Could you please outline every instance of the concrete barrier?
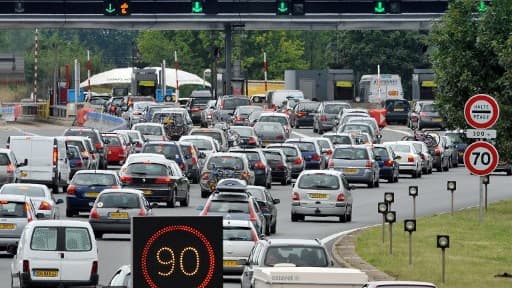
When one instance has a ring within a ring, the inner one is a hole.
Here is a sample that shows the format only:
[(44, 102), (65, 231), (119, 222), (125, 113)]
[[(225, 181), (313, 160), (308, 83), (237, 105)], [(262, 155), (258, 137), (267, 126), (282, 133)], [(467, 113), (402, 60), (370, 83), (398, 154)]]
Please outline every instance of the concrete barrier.
[(11, 106), (4, 106), (0, 108), (1, 115), (1, 119), (5, 121), (11, 122), (15, 121), (19, 118), (22, 113), (22, 107), (19, 103)]

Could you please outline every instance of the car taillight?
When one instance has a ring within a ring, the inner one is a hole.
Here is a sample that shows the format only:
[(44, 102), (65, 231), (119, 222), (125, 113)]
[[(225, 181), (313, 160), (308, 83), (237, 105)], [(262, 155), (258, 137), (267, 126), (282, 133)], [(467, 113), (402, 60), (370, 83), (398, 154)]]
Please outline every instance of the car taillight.
[(75, 195), (76, 193), (76, 186), (73, 184), (72, 184), (67, 187), (67, 191), (66, 191), (68, 195)]
[(300, 157), (299, 157), (292, 163), (295, 165), (301, 165), (303, 163), (303, 159)]
[(7, 165), (7, 173), (9, 174), (13, 174), (15, 170), (14, 167), (15, 166), (11, 163)]
[(251, 125), (249, 126), (254, 127), (255, 123), (256, 122), (253, 122), (249, 124)]
[(441, 156), (441, 151), (439, 147), (436, 147), (435, 150), (435, 155), (439, 156), (440, 154)]
[(75, 163), (75, 166), (78, 167), (82, 167), (82, 161), (81, 160), (77, 160)]
[(54, 146), (53, 151), (53, 165), (57, 165), (58, 157), (58, 151), (56, 146)]
[(324, 122), (328, 121), (327, 120), (327, 117), (324, 115), (321, 116), (321, 121)]
[(112, 188), (110, 189), (119, 189), (122, 187), (118, 185), (114, 185), (110, 187)]
[(413, 155), (409, 155), (408, 158), (408, 162), (414, 162), (414, 156)]
[(172, 182), (172, 179), (169, 177), (159, 177), (155, 179), (155, 183), (158, 184), (167, 184)]
[(344, 193), (341, 193), (337, 195), (337, 200), (335, 201), (339, 202), (343, 202), (345, 201), (345, 197)]
[(83, 158), (88, 158), (89, 157), (89, 153), (86, 151), (84, 151), (81, 153)]
[(249, 178), (249, 174), (248, 172), (244, 172), (241, 174), (241, 178), (244, 180), (247, 180), (248, 182)]
[(23, 273), (30, 273), (30, 267), (29, 260), (23, 260)]
[(257, 242), (259, 239), (259, 238), (255, 230), (253, 228), (251, 232), (252, 236), (252, 238), (253, 242)]
[(208, 202), (205, 206), (203, 210), (200, 212), (199, 216), (207, 216), (209, 208), (210, 208), (211, 202)]
[(91, 271), (91, 275), (96, 275), (98, 272), (98, 261), (93, 261), (92, 264)]
[(189, 110), (192, 112), (199, 112), (202, 110), (200, 108), (196, 107), (192, 108)]
[(389, 167), (393, 166), (393, 160), (389, 160), (391, 159), (387, 160), (384, 162), (384, 166), (388, 166)]
[(28, 203), (25, 203), (25, 209), (26, 213), (28, 216), (27, 221), (30, 222), (33, 220), (32, 215), (30, 212), (30, 207)]
[(185, 169), (185, 166), (183, 162), (179, 164), (180, 169), (183, 170)]
[(39, 210), (51, 210), (52, 207), (51, 206), (48, 202), (44, 201), (42, 201), (38, 209)]
[(373, 164), (371, 160), (368, 160), (366, 164), (366, 168), (372, 168)]
[(198, 161), (197, 157), (195, 156), (193, 156), (192, 159), (192, 163), (193, 165), (197, 163)]
[(143, 146), (141, 142), (137, 142), (136, 145), (137, 148), (141, 148)]
[(277, 138), (275, 139), (279, 140), (283, 140), (284, 139), (283, 135), (279, 135), (275, 137)]
[(99, 219), (99, 215), (96, 209), (97, 208), (92, 208), (90, 212), (89, 218), (92, 219)]
[(420, 112), (420, 117), (426, 117), (427, 115), (427, 113), (425, 112)]
[(330, 156), (331, 156), (333, 152), (330, 148), (329, 150), (327, 150), (326, 154)]
[(134, 179), (130, 176), (128, 176), (124, 175), (120, 177), (120, 180), (124, 183), (131, 183), (133, 180)]
[(248, 144), (256, 144), (256, 140), (255, 137), (251, 136), (248, 140)]
[(297, 117), (303, 117), (307, 115), (307, 113), (303, 112), (298, 112), (297, 115)]
[(209, 179), (210, 173), (209, 172), (205, 172), (202, 176), (202, 180), (208, 180)]
[(420, 155), (420, 156), (422, 160), (425, 160), (425, 156), (422, 152)]
[(250, 217), (250, 221), (254, 223), (257, 219), (258, 218), (254, 209), (252, 205), (249, 205)]
[(285, 166), (283, 162), (278, 162), (276, 165), (277, 168), (283, 168)]
[(100, 151), (104, 148), (103, 147), (102, 143), (95, 143), (95, 146), (98, 151)]
[(141, 208), (138, 213), (139, 216), (145, 216), (146, 214), (145, 210), (142, 208)]
[(300, 201), (300, 196), (298, 192), (293, 192), (292, 195), (292, 201)]
[(320, 155), (316, 153), (311, 157), (311, 160), (316, 161), (320, 161)]
[(224, 99), (222, 99), (220, 105), (220, 109), (223, 110), (224, 108)]
[(260, 169), (265, 169), (266, 167), (264, 163), (260, 161), (257, 161), (255, 164), (255, 168)]
[(334, 168), (334, 162), (331, 158), (331, 160), (329, 160), (328, 164), (328, 168)]
[(235, 120), (237, 121), (241, 121), (244, 119), (240, 116), (236, 116)]

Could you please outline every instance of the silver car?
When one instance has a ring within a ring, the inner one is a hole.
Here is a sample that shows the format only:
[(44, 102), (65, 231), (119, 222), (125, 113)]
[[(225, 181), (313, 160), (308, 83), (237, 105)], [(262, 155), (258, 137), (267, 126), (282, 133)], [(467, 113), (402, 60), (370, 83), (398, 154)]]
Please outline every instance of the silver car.
[(25, 196), (30, 198), (35, 209), (36, 209), (36, 213), (41, 213), (45, 219), (55, 219), (59, 218), (59, 207), (56, 205), (63, 203), (63, 199), (55, 199), (49, 188), (45, 185), (39, 184), (30, 184), (26, 183), (22, 184), (12, 183), (14, 184), (5, 184), (0, 190), (0, 195), (20, 195)]
[(283, 143), (287, 139), (285, 130), (281, 123), (273, 122), (257, 122), (254, 126), (255, 133), (262, 143), (262, 146), (266, 146), (273, 143)]
[(20, 177), (20, 172), (19, 167), (26, 165), (28, 160), (26, 158), (24, 163), (18, 163), (16, 158), (14, 154), (10, 149), (0, 148), (0, 185), (7, 183), (12, 183), (17, 182)]
[(164, 125), (159, 123), (139, 123), (132, 126), (132, 130), (139, 131), (147, 141), (167, 141), (168, 139), (165, 132)]
[(258, 234), (250, 220), (237, 220), (225, 219), (223, 222), (223, 267), (224, 275), (238, 275), (242, 274), (244, 268), (245, 267), (239, 264), (240, 260), (247, 260), (251, 251), (255, 244), (259, 239)]
[(422, 163), (422, 174), (431, 174), (433, 169), (433, 158), (429, 151), (428, 147), (424, 142), (420, 141), (409, 141), (414, 144), (413, 145), (415, 149), (418, 153), (420, 156)]
[(6, 253), (15, 254), (16, 252), (16, 246), (27, 223), (36, 220), (36, 213), (30, 198), (19, 195), (0, 195), (0, 249), (8, 252)]
[(338, 145), (335, 149), (331, 160), (329, 164), (329, 168), (343, 172), (346, 178), (349, 183), (362, 183), (367, 184), (369, 188), (375, 187), (379, 187), (379, 178), (380, 170), (379, 165), (375, 158), (372, 148), (368, 145), (357, 145), (353, 146), (345, 145)]
[(346, 145), (355, 145), (356, 141), (353, 136), (352, 133), (343, 133), (331, 132), (327, 132), (322, 135), (323, 138), (327, 138), (330, 139), (333, 145), (345, 144)]
[(342, 172), (333, 170), (309, 170), (301, 173), (292, 191), (291, 221), (296, 222), (300, 220), (304, 220), (306, 216), (317, 216), (321, 217), (330, 216), (338, 216), (340, 222), (350, 222), (352, 217), (352, 207), (353, 199), (348, 182)]

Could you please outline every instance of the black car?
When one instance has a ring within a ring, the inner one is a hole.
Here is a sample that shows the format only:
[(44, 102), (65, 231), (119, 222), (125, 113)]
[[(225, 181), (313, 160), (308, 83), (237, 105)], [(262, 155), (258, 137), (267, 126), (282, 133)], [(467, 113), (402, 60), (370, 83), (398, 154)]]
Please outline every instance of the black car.
[(391, 124), (392, 123), (407, 124), (410, 110), (410, 106), (408, 100), (396, 99), (387, 99), (382, 102), (382, 107), (386, 109), (386, 122)]
[(314, 116), (321, 102), (307, 101), (302, 101), (297, 104), (289, 114), (291, 127), (298, 128), (302, 126), (313, 126), (314, 122)]
[(336, 127), (335, 121), (340, 111), (344, 109), (350, 109), (351, 107), (350, 103), (339, 101), (323, 101), (319, 106), (314, 116), (313, 132), (317, 132), (322, 135), (324, 132), (329, 131)]
[(277, 230), (277, 209), (276, 205), (280, 203), (280, 199), (273, 198), (269, 190), (263, 187), (259, 186), (247, 186), (247, 192), (251, 194), (253, 198), (255, 198), (262, 212), (266, 219), (267, 226), (265, 232), (266, 235), (274, 234)]
[(151, 160), (139, 160), (132, 162), (122, 167), (119, 173), (123, 188), (131, 188), (143, 191), (146, 199), (150, 202), (165, 202), (168, 207), (175, 207), (178, 200), (181, 206), (188, 206), (190, 198), (189, 192), (190, 188), (189, 180), (182, 173), (175, 161), (165, 160), (149, 159)]
[(235, 131), (239, 136), (239, 140), (238, 144), (240, 147), (249, 148), (257, 148), (261, 147), (261, 141), (258, 136), (257, 136), (253, 127), (245, 126), (231, 126), (231, 130)]
[(277, 181), (281, 183), (281, 185), (286, 185), (290, 183), (292, 178), (291, 173), (291, 167), (288, 166), (287, 162), (286, 157), (283, 151), (279, 149), (263, 149), (263, 152), (267, 161), (271, 167), (272, 171), (271, 170), (272, 180)]
[(198, 184), (200, 179), (201, 169), (199, 162), (199, 158), (204, 158), (204, 154), (200, 152), (194, 144), (187, 142), (183, 142), (181, 141), (176, 143), (180, 144), (179, 145), (185, 161), (187, 164), (188, 169), (186, 175), (191, 180), (193, 184)]
[(251, 105), (250, 99), (246, 96), (241, 96), (225, 95), (220, 97), (219, 97), (217, 101), (216, 106), (213, 117), (214, 117), (214, 122), (226, 122), (230, 120), (234, 113), (234, 112), (238, 106), (246, 106)]
[(254, 171), (255, 177), (254, 185), (263, 186), (270, 189), (272, 184), (272, 179), (271, 168), (266, 159), (261, 149), (258, 148), (254, 149), (232, 148), (228, 151), (230, 152), (237, 153), (241, 153), (246, 155), (249, 161), (250, 169)]
[(196, 90), (191, 92), (190, 99), (186, 108), (187, 109), (194, 124), (199, 124), (201, 121), (201, 112), (205, 109), (208, 102), (213, 99), (212, 94), (210, 90)]

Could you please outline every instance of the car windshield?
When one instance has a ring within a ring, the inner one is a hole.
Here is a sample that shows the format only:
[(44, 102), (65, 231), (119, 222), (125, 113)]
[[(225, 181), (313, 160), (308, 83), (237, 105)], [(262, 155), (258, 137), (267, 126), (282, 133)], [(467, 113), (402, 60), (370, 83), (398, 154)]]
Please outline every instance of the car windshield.
[(23, 218), (27, 216), (26, 206), (26, 202), (20, 202), (12, 201), (0, 200), (0, 217), (2, 218), (6, 218), (11, 217), (16, 218), (23, 217)]
[(350, 108), (350, 105), (346, 104), (326, 104), (325, 108), (324, 109), (324, 113), (331, 114), (338, 114), (342, 109), (346, 108)]
[(72, 183), (73, 184), (81, 186), (112, 186), (117, 185), (114, 175), (110, 174), (88, 173), (80, 173), (75, 175), (73, 178)]
[(306, 174), (301, 176), (298, 185), (299, 189), (308, 189), (329, 190), (335, 190), (339, 189), (339, 181), (337, 176), (326, 174), (320, 173), (318, 174)]
[(398, 152), (408, 153), (411, 152), (411, 147), (407, 145), (392, 144), (391, 147), (393, 151)]
[(258, 122), (274, 122), (279, 123), (282, 125), (287, 125), (287, 123), (288, 123), (286, 118), (282, 116), (260, 116), (260, 119), (259, 117)]
[(135, 102), (133, 105), (134, 110), (143, 110), (150, 105), (152, 105), (152, 103), (150, 102)]
[(283, 127), (280, 123), (272, 122), (268, 123), (270, 122), (262, 123), (264, 122), (258, 122), (254, 127), (255, 131), (259, 133), (266, 132), (279, 132), (284, 133), (284, 131)]
[(251, 228), (249, 227), (234, 227), (224, 226), (223, 229), (223, 240), (234, 241), (254, 241), (254, 236)]
[(369, 126), (365, 125), (352, 124), (348, 124), (344, 126), (343, 127), (342, 132), (359, 131), (367, 133), (371, 133)]
[(244, 106), (242, 107), (238, 107), (238, 114), (241, 115), (248, 115), (257, 110), (263, 110), (263, 108), (259, 106)]
[(152, 135), (159, 136), (163, 135), (162, 127), (161, 126), (145, 125), (140, 125), (136, 126), (132, 129), (139, 131), (141, 134), (146, 135)]
[(310, 113), (315, 112), (320, 104), (319, 102), (311, 102), (307, 103), (302, 103), (297, 107), (297, 111), (302, 112), (308, 112)]
[(247, 201), (225, 201), (213, 200), (210, 205), (208, 209), (208, 212), (226, 213), (244, 213), (248, 214), (249, 212), (249, 205)]
[(206, 150), (208, 151), (213, 150), (213, 147), (211, 142), (207, 140), (203, 139), (195, 139), (191, 138), (193, 139), (184, 139), (184, 141), (190, 142), (196, 146), (198, 150)]
[(10, 164), (10, 161), (8, 155), (4, 153), (1, 153), (0, 156), (0, 165), (3, 166)]
[(207, 165), (207, 169), (211, 170), (215, 165), (215, 168), (227, 168), (231, 169), (240, 170), (244, 167), (242, 159), (238, 157), (224, 156), (215, 156), (210, 158)]
[(236, 150), (231, 152), (237, 153), (241, 153), (246, 155), (249, 161), (258, 161), (260, 160), (260, 156), (258, 152), (252, 151), (245, 151), (243, 150), (237, 151)]
[(138, 176), (160, 176), (167, 175), (167, 171), (166, 166), (162, 165), (163, 164), (151, 163), (133, 163), (128, 165), (126, 172), (126, 174)]
[(269, 161), (280, 161), (282, 162), (283, 160), (280, 153), (271, 151), (264, 151), (265, 158)]
[(193, 132), (189, 135), (202, 135), (211, 137), (216, 140), (220, 143), (222, 143), (222, 137), (220, 133), (221, 132), (213, 131), (191, 131)]
[(286, 142), (293, 144), (297, 146), (301, 152), (314, 152), (316, 151), (315, 146), (313, 143), (307, 142)]
[(35, 186), (21, 185), (4, 185), (0, 191), (0, 194), (21, 195), (27, 196), (35, 198), (45, 198), (46, 196), (44, 189), (40, 187)]
[[(111, 192), (101, 194), (98, 198), (96, 207), (100, 208), (116, 208), (133, 209), (140, 208), (140, 203), (138, 195), (131, 193)], [(101, 207), (100, 207), (99, 203), (102, 203)]]
[(264, 266), (273, 266), (279, 263), (289, 263), (294, 264), (298, 267), (327, 267), (329, 264), (324, 249), (317, 247), (296, 247), (292, 246), (274, 247), (270, 246), (267, 251), (265, 257)]
[(249, 137), (253, 135), (252, 130), (252, 128), (244, 127), (242, 126), (238, 127), (234, 126), (230, 128), (237, 132), (240, 136), (245, 137)]
[(222, 110), (233, 110), (237, 107), (240, 106), (244, 106), (251, 105), (250, 100), (251, 99), (245, 98), (225, 98), (224, 100), (223, 98), (224, 104)]
[(333, 159), (354, 160), (368, 160), (369, 158), (368, 154), (366, 149), (362, 148), (354, 148), (348, 147), (350, 148), (336, 148), (332, 157)]
[(180, 153), (179, 153), (177, 145), (161, 144), (147, 144), (142, 148), (142, 153), (151, 153), (160, 154), (164, 155), (167, 159), (172, 160), (180, 159), (181, 157)]

